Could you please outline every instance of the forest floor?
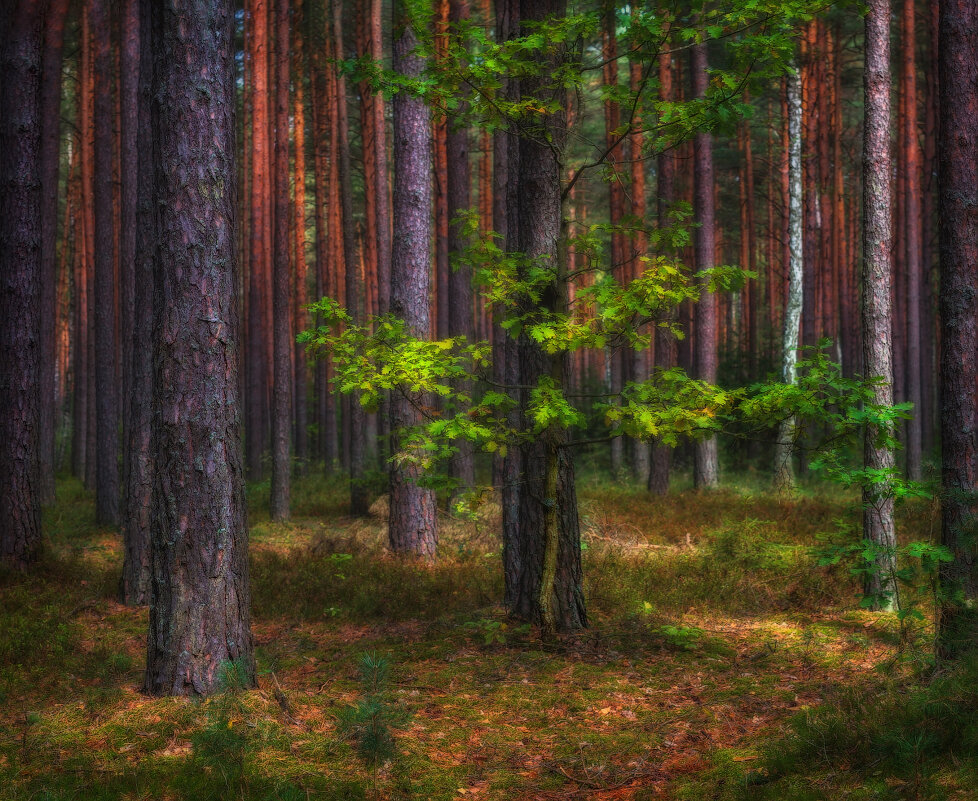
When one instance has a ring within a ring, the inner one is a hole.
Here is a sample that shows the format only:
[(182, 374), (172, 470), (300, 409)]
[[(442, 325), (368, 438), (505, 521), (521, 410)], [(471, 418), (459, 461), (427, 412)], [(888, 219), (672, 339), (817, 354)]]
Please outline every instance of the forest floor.
[[(860, 515), (853, 496), (809, 490), (785, 499), (743, 483), (708, 495), (681, 491), (653, 500), (638, 488), (587, 481), (580, 483), (586, 590), (591, 626), (585, 633), (545, 647), (534, 630), (506, 621), (502, 612), (498, 529), (489, 506), (477, 522), (443, 519), (439, 558), (431, 565), (403, 562), (385, 553), (382, 519), (347, 518), (343, 485), (309, 477), (296, 482), (292, 523), (271, 525), (267, 518), (267, 485), (249, 488), (253, 617), (259, 675), (258, 690), (228, 690), (207, 702), (140, 695), (148, 613), (116, 602), (122, 550), (118, 535), (95, 527), (92, 499), (70, 478), (60, 484), (58, 504), (45, 514), (48, 553), (36, 573), (0, 575), (0, 800), (101, 799), (421, 799), (978, 799), (978, 671), (936, 675), (928, 667), (928, 621), (903, 629), (894, 615), (860, 610), (858, 582), (845, 565), (820, 566), (811, 546), (853, 540)], [(395, 756), (372, 762), (363, 727), (343, 726), (359, 703), (360, 720), (386, 721), (394, 736)], [(904, 537), (930, 538), (937, 523), (935, 506), (919, 501), (899, 512)], [(388, 664), (389, 680), (370, 700), (357, 668), (366, 652)]]

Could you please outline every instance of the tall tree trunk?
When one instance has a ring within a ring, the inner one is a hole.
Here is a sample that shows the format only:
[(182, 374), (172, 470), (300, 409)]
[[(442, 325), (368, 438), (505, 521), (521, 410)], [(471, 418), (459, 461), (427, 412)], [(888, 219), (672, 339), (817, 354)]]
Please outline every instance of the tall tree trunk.
[[(427, 339), (430, 333), (429, 311), (432, 228), (432, 142), (430, 112), (422, 99), (399, 92), (393, 99), (394, 173), (393, 213), (394, 228), (389, 306), (391, 313), (403, 319), (411, 336)], [(419, 487), (420, 467), (411, 461), (395, 459), (389, 477), (389, 544), (394, 552), (434, 557), (437, 544), (436, 501), (433, 490)], [(417, 54), (418, 41), (407, 13), (405, 0), (394, 0), (394, 70), (410, 79), (417, 79), (424, 73), (424, 58)], [(393, 439), (392, 450), (396, 453), (400, 446), (400, 430), (421, 423), (418, 405), (426, 400), (406, 391), (393, 393), (390, 405), (390, 427)]]
[(274, 197), (273, 365), (272, 472), (270, 499), (270, 517), (276, 521), (287, 520), (290, 512), (292, 412), (292, 383), (291, 290), (289, 218), (290, 195), (289, 188), (289, 153), (290, 17), (289, 0), (275, 0), (276, 46), (275, 50)]
[[(800, 76), (796, 66), (792, 66), (787, 77), (786, 86), (788, 106), (789, 152), (789, 243), (790, 255), (787, 304), (785, 309), (782, 342), (782, 359), (781, 380), (787, 384), (795, 384), (797, 380), (796, 366), (803, 298), (804, 262), (804, 247), (802, 201), (802, 110)], [(779, 490), (789, 489), (794, 483), (793, 455), (796, 420), (792, 417), (780, 422), (775, 448), (774, 483)]]
[[(715, 266), (715, 188), (711, 134), (701, 130), (694, 137), (694, 185), (694, 217), (700, 225), (694, 235), (697, 271)], [(701, 297), (696, 306), (696, 337), (695, 348), (697, 378), (715, 384), (717, 375), (717, 299), (715, 294), (707, 291), (703, 280)], [(717, 438), (712, 437), (696, 442), (694, 456), (694, 486), (698, 489), (712, 489), (719, 485), (719, 462)], [(692, 48), (691, 69), (695, 96), (705, 97), (708, 79), (706, 45), (698, 44)]]
[(233, 661), (242, 684), (254, 687), (255, 671), (250, 622), (250, 596), (237, 378), (239, 321), (235, 288), (235, 245), (234, 12), (231, 0), (153, 0), (153, 37), (159, 144), (156, 171), (159, 206), (159, 246), (155, 280), (154, 360), (156, 393), (153, 437), (156, 467), (153, 507), (152, 581), (145, 690), (154, 695), (201, 695), (220, 689), (222, 664)]
[(268, 88), (269, 50), (268, 8), (265, 0), (251, 0), (251, 54), (250, 58), (253, 86), (250, 220), (248, 304), (247, 308), (246, 415), (245, 431), (247, 438), (246, 454), (248, 480), (260, 481), (263, 473), (262, 460), (265, 440), (266, 400), (266, 377), (267, 329), (264, 322), (265, 294), (265, 254), (269, 223), (266, 213), (266, 202), (269, 186), (269, 93)]
[(153, 50), (150, 38), (152, 14), (150, 0), (138, 0), (135, 35), (139, 44), (139, 58), (136, 66), (138, 86), (136, 115), (138, 152), (135, 184), (137, 189), (134, 263), (134, 322), (129, 402), (130, 406), (125, 488), (124, 561), (120, 592), (122, 602), (128, 605), (145, 605), (150, 601), (150, 537), (153, 476), (153, 461), (151, 435), (153, 412), (153, 362), (147, 356), (153, 349), (153, 287), (157, 240), (155, 165), (157, 121), (154, 117), (153, 98)]
[[(502, 526), (502, 554), (504, 578), (504, 607), (511, 611), (516, 608), (522, 567), (520, 545), (520, 502), (522, 467), (521, 448), (510, 448), (500, 464), (500, 495)], [(519, 245), (518, 184), (520, 157), (519, 141), (513, 129), (499, 129), (494, 136), (494, 160), (493, 169), (494, 191), (493, 224), (507, 252), (515, 251)], [(518, 386), (521, 382), (517, 343), (500, 325), (503, 310), (496, 310), (493, 349), (493, 375), (496, 382), (507, 387), (514, 406), (507, 415), (507, 425), (515, 429), (520, 423)], [(520, 0), (496, 0), (496, 40), (502, 43), (518, 36), (520, 23)], [(505, 78), (502, 89), (503, 97), (511, 102), (519, 98), (519, 81), (514, 78)]]
[(911, 480), (919, 480), (922, 475), (922, 412), (921, 393), (922, 389), (921, 356), (921, 292), (923, 284), (921, 200), (921, 157), (918, 139), (918, 113), (915, 47), (915, 0), (904, 0), (903, 7), (902, 59), (905, 102), (902, 137), (905, 150), (906, 190), (904, 197), (904, 224), (906, 252), (907, 352), (907, 400), (913, 404), (913, 417), (907, 422), (906, 445), (907, 475)]
[(40, 327), (40, 364), (39, 368), (40, 396), (39, 423), (39, 495), (42, 503), (53, 503), (55, 495), (55, 435), (57, 406), (55, 400), (56, 374), (56, 319), (58, 190), (59, 186), (62, 55), (68, 0), (50, 0), (45, 19), (41, 72), (41, 88), (40, 111), (42, 124), (39, 177), (41, 184), (41, 294), (40, 301), (41, 317), (45, 322)]
[[(632, 122), (633, 129), (629, 136), (631, 165), (631, 212), (639, 229), (632, 239), (629, 276), (632, 280), (641, 277), (645, 264), (642, 260), (646, 253), (647, 244), (645, 232), (646, 198), (645, 162), (643, 156), (644, 135), (641, 116), (636, 113)], [(644, 484), (648, 481), (650, 466), (650, 447), (647, 441), (632, 438), (630, 442), (631, 452), (631, 465), (633, 476)], [(632, 350), (631, 377), (636, 382), (646, 381), (649, 373), (650, 353), (649, 348), (636, 348)], [(632, 57), (629, 61), (630, 89), (637, 97), (643, 86), (643, 66), (638, 58)], [(637, 19), (638, 7), (632, 5), (632, 19)]]
[[(308, 315), (304, 308), (307, 303), (306, 216), (306, 165), (304, 79), (307, 72), (304, 48), (303, 0), (296, 0), (294, 11), (293, 43), (294, 123), (294, 175), (295, 265), (294, 326), (295, 334), (308, 328)], [(296, 342), (294, 346), (294, 436), (296, 465), (300, 475), (305, 473), (309, 457), (308, 436), (308, 373), (305, 346)]]
[[(340, 73), (337, 77), (337, 113), (338, 151), (335, 155), (338, 162), (338, 177), (341, 200), (341, 221), (346, 285), (345, 300), (347, 308), (355, 324), (360, 324), (364, 318), (361, 313), (362, 299), (358, 282), (359, 267), (355, 241), (355, 226), (353, 218), (349, 134), (345, 77)], [(351, 481), (350, 512), (354, 515), (366, 515), (368, 506), (367, 490), (364, 483), (366, 464), (366, 423), (364, 410), (357, 400), (351, 399), (347, 407), (350, 413), (343, 425), (350, 435), (350, 477)], [(332, 0), (333, 20), (333, 31), (336, 58), (343, 58), (342, 16), (343, 12), (342, 3)]]
[(95, 355), (94, 373), (96, 388), (96, 518), (99, 525), (115, 527), (119, 522), (119, 422), (116, 371), (117, 357), (114, 246), (113, 179), (113, 83), (114, 65), (111, 46), (111, 27), (107, 0), (91, 0), (90, 12), (94, 49), (95, 106), (94, 187), (95, 261), (94, 265)]
[[(434, 320), (434, 334), (437, 339), (446, 339), (449, 335), (449, 292), (450, 270), (448, 240), (449, 233), (447, 151), (448, 120), (441, 112), (434, 117), (434, 152), (435, 194), (435, 282), (433, 304), (435, 309)], [(442, 62), (447, 58), (448, 46), (447, 38), (451, 0), (432, 0), (435, 11), (433, 26), (436, 35), (434, 49), (436, 61)]]
[[(874, 404), (889, 405), (893, 403), (891, 332), (891, 211), (890, 90), (889, 0), (870, 0), (865, 27), (865, 110), (863, 160), (863, 286), (862, 319), (865, 375), (882, 379), (874, 393)], [(895, 591), (893, 577), (896, 541), (893, 514), (893, 499), (888, 480), (865, 487), (863, 491), (864, 516), (863, 533), (879, 550), (874, 572), (867, 579), (866, 594), (874, 597), (892, 596)], [(893, 450), (878, 443), (881, 435), (893, 433), (868, 427), (865, 438), (864, 463), (868, 470), (888, 471), (895, 466)]]
[[(677, 199), (677, 180), (678, 174), (677, 154), (674, 147), (661, 151), (657, 160), (657, 224), (661, 230), (669, 225), (669, 211)], [(668, 493), (673, 448), (655, 441), (652, 449), (648, 488), (651, 495), (664, 496)], [(662, 369), (669, 369), (676, 366), (678, 357), (678, 345), (675, 335), (665, 327), (655, 327), (655, 366)], [(668, 103), (674, 101), (673, 68), (672, 53), (664, 52), (659, 55), (658, 66), (659, 89), (661, 102)]]
[[(448, 247), (450, 256), (460, 254), (467, 246), (462, 231), (463, 225), (453, 223), (457, 215), (470, 209), (471, 203), (470, 189), (469, 132), (463, 121), (467, 105), (463, 101), (455, 114), (447, 120), (446, 151), (447, 177), (447, 212), (449, 220)], [(448, 280), (449, 310), (449, 336), (461, 336), (470, 341), (475, 337), (471, 268), (459, 267), (449, 271)], [(468, 440), (460, 440), (455, 443), (458, 452), (451, 458), (450, 473), (461, 487), (472, 487), (475, 483), (474, 447)], [(449, 21), (453, 32), (460, 24), (467, 23), (469, 16), (469, 0), (450, 0)], [(464, 382), (459, 388), (465, 392), (466, 386)]]
[(978, 560), (976, 556), (976, 532), (978, 528), (978, 382), (978, 306), (975, 293), (978, 286), (978, 131), (974, 125), (978, 112), (978, 2), (974, 0), (940, 0), (940, 62), (939, 199), (941, 280), (941, 335), (942, 543), (953, 552), (954, 561), (942, 565), (941, 580), (945, 599), (939, 612), (939, 654), (950, 659), (978, 645), (978, 617), (974, 602), (978, 594)]
[[(520, 572), (513, 611), (518, 616), (540, 624), (545, 638), (559, 631), (570, 631), (586, 627), (587, 621), (581, 579), (580, 536), (572, 454), (566, 446), (566, 432), (551, 426), (536, 441), (522, 445), (523, 484), (519, 500)], [(519, 138), (520, 164), (518, 179), (519, 251), (531, 259), (551, 265), (553, 282), (543, 289), (539, 306), (545, 312), (560, 313), (566, 310), (566, 232), (561, 205), (560, 167), (557, 154), (564, 146), (566, 134), (564, 112), (560, 110), (529, 126), (529, 134)], [(541, 378), (548, 377), (558, 386), (563, 386), (569, 359), (565, 353), (549, 354), (524, 334), (518, 342), (522, 386), (535, 387)], [(521, 1), (520, 21), (538, 21), (565, 14), (566, 0)], [(525, 100), (546, 104), (558, 99), (547, 86), (548, 76), (522, 77), (519, 95)], [(561, 47), (540, 57), (550, 60), (545, 66), (555, 70), (568, 55)], [(521, 391), (521, 404), (525, 415), (530, 392)]]
[(0, 274), (3, 284), (0, 293), (0, 560), (21, 567), (36, 559), (41, 545), (38, 448), (41, 266), (42, 248), (40, 163), (42, 127), (40, 78), (44, 4), (35, 0), (22, 0), (5, 10), (0, 29), (0, 179)]
[[(605, 143), (608, 150), (607, 163), (611, 173), (611, 178), (608, 187), (610, 234), (610, 270), (620, 281), (628, 278), (625, 264), (624, 237), (620, 229), (624, 211), (624, 195), (621, 173), (621, 147), (619, 142), (620, 110), (618, 101), (607, 98), (604, 102)], [(602, 33), (603, 85), (609, 88), (618, 88), (617, 42), (616, 38), (617, 16), (617, 3), (605, 0), (602, 11)], [(606, 354), (609, 361), (609, 391), (613, 397), (621, 392), (624, 380), (624, 352), (620, 349), (609, 349)], [(617, 476), (622, 472), (624, 461), (623, 437), (616, 437), (611, 440), (610, 455), (612, 473)]]

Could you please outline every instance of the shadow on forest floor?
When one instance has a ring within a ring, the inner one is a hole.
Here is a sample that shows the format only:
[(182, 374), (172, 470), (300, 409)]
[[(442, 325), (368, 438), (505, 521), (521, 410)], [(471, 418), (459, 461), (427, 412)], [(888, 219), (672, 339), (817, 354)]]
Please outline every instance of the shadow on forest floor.
[[(266, 487), (251, 487), (252, 579), (260, 689), (222, 694), (206, 702), (148, 698), (139, 694), (148, 612), (116, 603), (121, 553), (119, 537), (94, 525), (91, 500), (73, 480), (65, 480), (45, 520), (50, 545), (44, 563), (30, 575), (0, 575), (0, 799), (329, 799), (384, 798), (795, 799), (974, 798), (978, 727), (975, 672), (924, 680), (913, 661), (927, 649), (925, 631), (903, 637), (893, 616), (859, 611), (856, 584), (844, 567), (818, 567), (809, 546), (851, 535), (858, 516), (852, 498), (810, 494), (788, 499), (744, 488), (701, 495), (678, 493), (655, 501), (632, 487), (580, 484), (586, 585), (592, 628), (546, 648), (531, 629), (506, 620), (497, 604), (502, 592), (494, 511), (488, 504), (474, 523), (443, 519), (439, 559), (431, 565), (402, 562), (384, 553), (382, 520), (346, 517), (344, 486), (308, 477), (295, 486), (293, 522), (272, 525), (262, 510)], [(344, 713), (365, 696), (356, 666), (364, 651), (382, 655), (390, 665), (390, 682), (374, 700), (393, 719), (397, 755), (370, 770), (342, 725)], [(904, 528), (926, 537), (934, 510), (923, 505), (904, 510)]]

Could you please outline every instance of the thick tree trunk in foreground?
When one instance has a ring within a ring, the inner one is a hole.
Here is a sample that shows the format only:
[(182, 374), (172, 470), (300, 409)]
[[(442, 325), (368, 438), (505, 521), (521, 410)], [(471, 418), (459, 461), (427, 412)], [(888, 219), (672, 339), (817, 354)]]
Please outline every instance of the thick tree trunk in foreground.
[(94, 371), (96, 394), (96, 520), (100, 525), (115, 527), (119, 522), (119, 422), (116, 374), (117, 349), (115, 303), (113, 176), (113, 111), (112, 91), (114, 67), (110, 35), (111, 27), (107, 0), (91, 0), (91, 24), (94, 43), (94, 74), (95, 88), (94, 111), (95, 138), (94, 151), (94, 323), (95, 354)]
[(292, 414), (292, 380), (291, 293), (289, 217), (290, 198), (289, 185), (289, 116), (290, 52), (289, 0), (276, 0), (275, 15), (277, 46), (275, 52), (274, 185), (273, 350), (272, 470), (270, 500), (270, 516), (273, 521), (288, 520), (290, 509)]
[(241, 456), (238, 385), (238, 315), (235, 287), (235, 219), (233, 6), (230, 0), (154, 0), (154, 60), (159, 121), (158, 187), (159, 207), (159, 256), (156, 268), (155, 362), (157, 410), (153, 434), (157, 468), (153, 501), (152, 593), (145, 691), (155, 695), (209, 694), (219, 688), (221, 663), (233, 661), (245, 686), (254, 685), (244, 493)]
[[(711, 134), (702, 130), (694, 136), (694, 218), (700, 225), (694, 232), (696, 270), (712, 268), (716, 264), (715, 188)], [(715, 384), (717, 375), (717, 296), (706, 290), (706, 282), (701, 282), (702, 292), (695, 313), (695, 352), (696, 378)], [(695, 442), (694, 461), (694, 486), (698, 489), (716, 488), (719, 483), (719, 466), (717, 436)], [(706, 45), (698, 44), (691, 49), (691, 66), (694, 91), (697, 97), (705, 96), (708, 79)]]
[[(802, 109), (800, 79), (797, 67), (793, 67), (787, 78), (789, 149), (789, 203), (788, 216), (789, 236), (788, 241), (790, 255), (788, 281), (788, 296), (784, 316), (781, 380), (787, 384), (795, 384), (797, 380), (796, 364), (803, 299), (804, 251), (802, 200), (802, 146), (801, 127)], [(774, 483), (778, 490), (790, 488), (794, 483), (793, 455), (795, 430), (795, 420), (792, 416), (780, 423), (775, 448)]]
[[(393, 99), (394, 129), (394, 181), (393, 210), (394, 232), (392, 249), (390, 311), (405, 321), (409, 335), (427, 339), (430, 332), (429, 312), (432, 212), (432, 143), (430, 111), (421, 99), (399, 92)], [(420, 466), (395, 459), (389, 478), (389, 541), (392, 551), (433, 557), (437, 544), (435, 495), (432, 490), (419, 487)], [(418, 41), (405, 16), (401, 0), (394, 6), (394, 70), (410, 78), (420, 77), (424, 67), (424, 59), (414, 53)], [(415, 395), (394, 392), (390, 404), (390, 427), (393, 439), (392, 450), (396, 455), (399, 448), (398, 431), (417, 424), (422, 420), (417, 406), (425, 400)]]
[(56, 302), (57, 270), (56, 259), (61, 116), (62, 60), (65, 24), (69, 0), (51, 0), (47, 10), (42, 58), (40, 113), (42, 128), (39, 175), (41, 186), (41, 319), (45, 322), (40, 327), (40, 407), (39, 430), (40, 495), (42, 503), (52, 503), (55, 496), (55, 437), (57, 406), (55, 396), (57, 366), (56, 362), (57, 306)]
[[(865, 375), (883, 379), (874, 394), (874, 403), (888, 405), (893, 403), (893, 386), (891, 312), (891, 204), (890, 89), (889, 0), (870, 0), (865, 27), (865, 110), (863, 164), (863, 286), (862, 319)], [(863, 488), (863, 535), (880, 549), (875, 573), (867, 579), (866, 594), (877, 597), (895, 592), (893, 580), (896, 541), (893, 514), (893, 500), (888, 481)], [(882, 432), (871, 426), (866, 433), (864, 448), (864, 465), (869, 470), (891, 470), (895, 463), (892, 449), (879, 445), (878, 440)]]
[[(582, 585), (579, 524), (572, 456), (566, 445), (567, 432), (551, 427), (533, 442), (522, 445), (522, 484), (519, 500), (519, 571), (511, 613), (541, 625), (544, 637), (585, 627), (587, 622)], [(563, 147), (566, 134), (564, 112), (558, 112), (535, 124), (530, 136), (520, 137), (518, 182), (519, 250), (529, 258), (542, 260), (553, 269), (553, 283), (543, 291), (539, 305), (544, 311), (559, 312), (566, 309), (566, 248), (559, 246), (563, 235), (560, 174), (557, 152)], [(550, 377), (557, 386), (564, 386), (568, 360), (566, 353), (549, 354), (523, 334), (517, 342), (522, 386), (536, 386), (541, 377)], [(542, 20), (565, 13), (565, 1), (530, 2), (522, 0), (520, 20)], [(523, 98), (551, 102), (555, 89), (547, 86), (549, 76), (522, 78), (519, 92)], [(561, 48), (550, 56), (556, 67), (567, 54)], [(521, 391), (521, 406), (525, 414), (530, 392)]]
[(22, 567), (36, 558), (41, 542), (38, 447), (41, 236), (40, 216), (41, 210), (39, 168), (42, 122), (40, 115), (40, 83), (43, 4), (35, 0), (20, 0), (0, 18), (0, 187), (0, 560)]
[(939, 653), (948, 659), (978, 645), (978, 618), (973, 605), (978, 593), (978, 565), (976, 541), (978, 534), (978, 389), (978, 165), (978, 129), (974, 126), (978, 111), (978, 2), (974, 0), (942, 0), (940, 11), (940, 80), (939, 181), (942, 352), (941, 357), (942, 543), (954, 553), (954, 561), (942, 566), (941, 581), (946, 597), (962, 592), (964, 603), (945, 602), (940, 611)]
[(137, 124), (138, 151), (136, 182), (137, 191), (134, 272), (134, 335), (129, 399), (123, 399), (130, 404), (125, 490), (124, 561), (120, 596), (123, 604), (142, 605), (149, 603), (150, 583), (150, 529), (153, 477), (153, 463), (151, 435), (153, 411), (153, 363), (151, 357), (153, 342), (153, 285), (157, 243), (155, 166), (157, 125), (153, 115), (152, 46), (150, 39), (152, 13), (150, 8), (152, 0), (139, 0), (138, 32), (140, 52), (138, 67)]

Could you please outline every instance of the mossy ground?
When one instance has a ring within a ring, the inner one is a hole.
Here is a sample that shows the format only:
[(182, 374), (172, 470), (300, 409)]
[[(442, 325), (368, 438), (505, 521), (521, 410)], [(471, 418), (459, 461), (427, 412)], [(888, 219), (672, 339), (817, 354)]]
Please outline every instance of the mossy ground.
[[(712, 494), (679, 493), (651, 500), (639, 488), (580, 480), (586, 587), (592, 627), (578, 636), (544, 647), (533, 630), (503, 618), (497, 528), (489, 506), (477, 523), (443, 519), (439, 558), (431, 566), (398, 560), (385, 553), (382, 521), (346, 517), (344, 486), (317, 477), (297, 480), (290, 524), (270, 524), (264, 511), (267, 487), (249, 490), (254, 632), (260, 676), (258, 690), (225, 693), (206, 702), (141, 696), (147, 612), (116, 603), (121, 555), (119, 536), (94, 526), (92, 499), (70, 478), (60, 483), (58, 504), (46, 513), (47, 555), (36, 571), (0, 576), (0, 799), (47, 799), (448, 799), (977, 798), (972, 750), (978, 753), (974, 684), (922, 677), (912, 657), (926, 652), (926, 627), (903, 637), (893, 616), (858, 610), (858, 586), (843, 566), (819, 567), (808, 549), (821, 540), (851, 536), (859, 517), (854, 497), (813, 490), (785, 499), (744, 483)], [(395, 713), (398, 756), (371, 771), (337, 721), (361, 695), (356, 661), (367, 650), (387, 657), (391, 675), (384, 702)], [(930, 537), (935, 510), (921, 503), (901, 511), (906, 537)], [(929, 730), (949, 726), (959, 734), (942, 740)], [(905, 741), (884, 736), (890, 726), (902, 727)], [(930, 739), (913, 741), (909, 731), (922, 726)]]

